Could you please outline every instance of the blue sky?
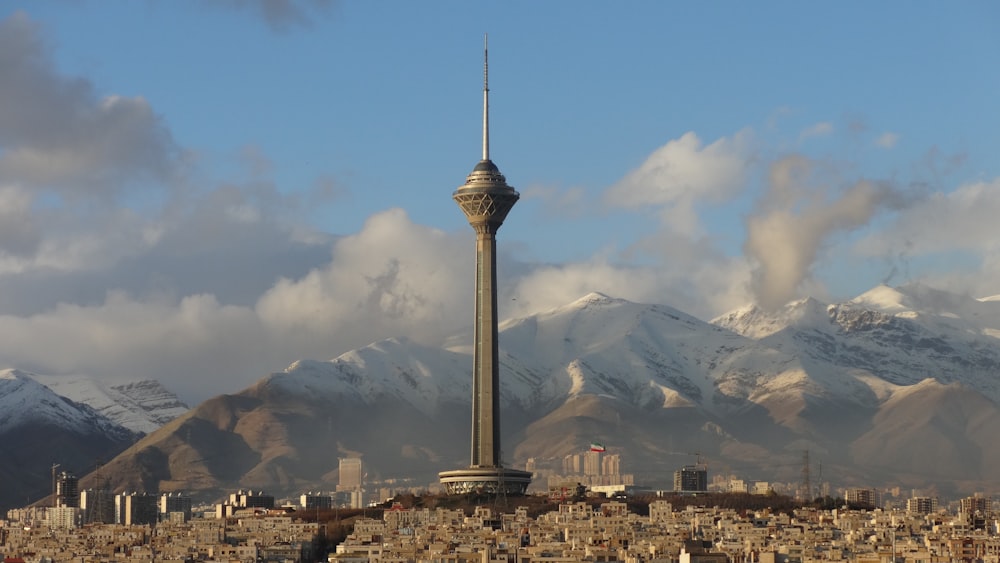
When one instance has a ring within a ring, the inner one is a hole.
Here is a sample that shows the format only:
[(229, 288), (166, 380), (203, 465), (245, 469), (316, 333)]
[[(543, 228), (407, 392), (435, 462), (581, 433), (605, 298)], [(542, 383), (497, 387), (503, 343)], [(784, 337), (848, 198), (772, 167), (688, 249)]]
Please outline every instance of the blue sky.
[[(284, 0), (0, 1), (0, 212), (0, 336), (0, 363), (50, 373), (80, 373), (117, 378), (158, 377), (192, 400), (239, 387), (300, 357), (327, 358), (387, 336), (406, 336), (434, 343), (471, 323), (472, 233), (449, 196), (480, 157), (482, 34), (490, 36), (491, 156), (522, 196), (500, 233), (503, 315), (516, 316), (558, 306), (592, 291), (676, 307), (706, 319), (753, 300), (769, 307), (809, 295), (828, 300), (848, 299), (880, 283), (921, 282), (975, 296), (1000, 293), (995, 216), (1000, 211), (999, 112), (1000, 7), (991, 2), (804, 3), (390, 2)], [(219, 375), (206, 387), (204, 373)]]

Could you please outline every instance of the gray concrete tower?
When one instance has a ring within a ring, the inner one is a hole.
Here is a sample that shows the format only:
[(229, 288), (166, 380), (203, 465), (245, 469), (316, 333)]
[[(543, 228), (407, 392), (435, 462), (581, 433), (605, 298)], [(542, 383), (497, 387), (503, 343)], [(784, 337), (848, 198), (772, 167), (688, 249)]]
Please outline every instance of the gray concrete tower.
[(466, 182), (453, 193), (453, 198), (460, 207), (475, 231), (477, 239), (472, 412), (471, 462), (469, 468), (446, 471), (439, 474), (440, 481), (451, 494), (474, 492), (516, 494), (524, 494), (531, 479), (531, 473), (502, 467), (499, 426), (499, 381), (496, 252), (496, 234), (507, 215), (519, 198), (518, 192), (506, 183), (506, 179), (489, 157), (489, 118), (488, 53), (484, 40), (483, 135), (483, 157), (467, 177)]

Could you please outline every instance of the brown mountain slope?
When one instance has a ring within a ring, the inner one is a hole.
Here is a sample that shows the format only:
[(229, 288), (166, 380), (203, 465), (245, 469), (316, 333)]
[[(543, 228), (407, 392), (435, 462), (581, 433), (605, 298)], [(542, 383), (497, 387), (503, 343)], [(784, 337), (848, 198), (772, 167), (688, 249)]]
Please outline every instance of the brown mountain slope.
[(925, 482), (929, 479), (944, 481), (995, 481), (998, 475), (996, 468), (1000, 466), (1000, 448), (995, 444), (1000, 432), (1000, 411), (995, 404), (981, 394), (959, 384), (944, 385), (927, 379), (907, 392), (898, 393), (886, 402), (875, 416), (871, 428), (851, 444), (850, 451), (854, 463), (872, 468), (876, 474), (891, 475), (905, 482)]
[(337, 482), (338, 458), (363, 453), (371, 478), (421, 476), (427, 479), (464, 456), (468, 440), (469, 406), (446, 408), (435, 422), (406, 404), (387, 402), (370, 406), (352, 404), (346, 401), (298, 400), (256, 394), (253, 388), (243, 393), (212, 398), (132, 446), (100, 470), (84, 479), (83, 486), (91, 486), (106, 478), (115, 490), (176, 491), (223, 491), (242, 488), (288, 491), (325, 485), (331, 489)]

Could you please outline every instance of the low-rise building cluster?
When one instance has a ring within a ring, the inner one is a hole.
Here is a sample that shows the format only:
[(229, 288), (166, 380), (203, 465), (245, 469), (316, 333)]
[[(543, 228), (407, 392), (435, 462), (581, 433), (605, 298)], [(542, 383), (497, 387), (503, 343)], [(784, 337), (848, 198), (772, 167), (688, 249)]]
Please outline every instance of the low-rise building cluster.
[(479, 507), (471, 517), (456, 509), (387, 510), (382, 520), (370, 519), (358, 522), (354, 531), (329, 558), (338, 563), (465, 563), (559, 563), (577, 561), (638, 563), (735, 562), (778, 562), (847, 561), (865, 563), (931, 563), (961, 561), (1000, 562), (1000, 538), (995, 521), (981, 519), (966, 512), (930, 514), (900, 510), (798, 509), (789, 514), (767, 510), (744, 513), (729, 509), (688, 507), (678, 511), (666, 499), (651, 502), (647, 514), (632, 513), (625, 502), (609, 501), (596, 507), (586, 502), (564, 503), (555, 511), (531, 519), (524, 507), (511, 514), (498, 514), (488, 507)]
[(8, 520), (0, 529), (0, 555), (3, 559), (28, 563), (86, 562), (145, 563), (152, 561), (217, 561), (257, 563), (266, 561), (299, 562), (315, 561), (322, 546), (321, 526), (314, 522), (303, 522), (284, 515), (261, 515), (242, 518), (216, 519), (195, 518), (189, 521), (164, 521), (155, 525), (91, 524), (75, 528), (21, 526)]
[[(383, 511), (381, 518), (358, 518), (348, 536), (328, 556), (324, 525), (299, 519), (289, 509), (267, 510), (254, 505), (269, 495), (241, 491), (230, 496), (227, 506), (242, 505), (236, 513), (213, 519), (219, 509), (196, 512), (191, 519), (161, 517), (157, 523), (65, 525), (61, 507), (12, 510), (0, 525), (0, 559), (30, 563), (77, 562), (84, 563), (156, 561), (301, 562), (329, 559), (330, 563), (563, 563), (575, 561), (638, 563), (712, 563), (847, 561), (865, 563), (937, 563), (957, 561), (1000, 563), (1000, 533), (989, 496), (964, 499), (956, 513), (936, 509), (936, 503), (924, 498), (907, 509), (834, 509), (799, 508), (786, 512), (688, 506), (676, 509), (669, 499), (657, 499), (645, 505), (615, 500), (561, 502), (556, 510), (531, 517), (527, 505), (501, 512), (499, 502), (477, 507), (470, 515), (461, 509), (392, 507)], [(176, 498), (160, 498), (163, 514), (177, 513)], [(303, 513), (319, 513), (307, 507), (310, 496), (303, 495)]]

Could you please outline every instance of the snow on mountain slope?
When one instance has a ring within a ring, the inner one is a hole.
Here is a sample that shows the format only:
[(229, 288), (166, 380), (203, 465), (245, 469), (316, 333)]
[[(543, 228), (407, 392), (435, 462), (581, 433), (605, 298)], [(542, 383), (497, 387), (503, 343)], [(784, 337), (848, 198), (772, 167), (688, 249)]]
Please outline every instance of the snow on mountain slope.
[(920, 284), (908, 284), (896, 289), (881, 285), (849, 301), (845, 305), (877, 311), (915, 320), (930, 330), (988, 335), (994, 337), (1000, 334), (1000, 302), (989, 298), (978, 299), (933, 288)]
[(431, 414), (444, 402), (468, 402), (471, 395), (471, 360), (465, 355), (423, 346), (407, 339), (392, 338), (349, 352), (329, 361), (298, 360), (283, 371), (271, 374), (254, 385), (252, 391), (258, 394), (285, 394), (295, 397), (324, 397), (339, 396), (369, 404), (383, 398), (389, 397), (412, 404), (426, 414)]
[[(943, 383), (960, 379), (988, 397), (998, 397), (991, 373), (1000, 368), (1000, 348), (987, 346), (996, 340), (973, 330), (939, 334), (940, 317), (957, 327), (963, 319), (929, 315), (913, 294), (881, 287), (850, 304), (830, 305), (806, 298), (773, 313), (749, 306), (708, 324), (668, 306), (635, 303), (594, 293), (562, 307), (502, 323), (499, 328), (501, 404), (523, 412), (546, 413), (583, 396), (610, 398), (629, 408), (652, 410), (692, 407), (718, 418), (749, 412), (767, 413), (771, 420), (793, 431), (815, 434), (825, 418), (845, 409), (869, 413), (931, 375)], [(427, 416), (436, 416), (444, 405), (469, 403), (471, 395), (471, 335), (465, 334), (450, 339), (444, 349), (427, 347), (405, 339), (386, 339), (328, 361), (300, 361), (259, 381), (249, 392), (270, 397), (373, 405), (387, 399), (411, 405)], [(977, 362), (983, 378), (969, 377), (968, 362)], [(946, 296), (923, 293), (921, 299), (946, 304)], [(862, 302), (897, 314), (860, 307)], [(757, 335), (756, 340), (738, 333)]]
[(62, 396), (77, 402), (87, 404), (103, 415), (132, 431), (147, 434), (187, 411), (188, 407), (179, 400), (176, 395), (164, 388), (159, 382), (148, 380), (115, 385), (106, 384), (85, 376), (59, 376), (31, 374), (33, 378)]
[(714, 324), (757, 339), (760, 343), (800, 359), (808, 370), (834, 366), (842, 370), (860, 370), (895, 385), (913, 385), (930, 376), (943, 384), (960, 381), (995, 401), (1000, 401), (1000, 383), (994, 375), (1000, 371), (1000, 342), (995, 335), (1000, 333), (1000, 302), (983, 301), (918, 285), (910, 285), (894, 289), (882, 285), (842, 304), (824, 304), (812, 299), (793, 302), (778, 311), (767, 312), (754, 307), (745, 307), (714, 319)]
[[(807, 387), (812, 382), (796, 359), (744, 337), (665, 306), (633, 303), (592, 293), (568, 305), (536, 315), (506, 322), (500, 326), (500, 356), (501, 403), (525, 409), (548, 409), (585, 394), (612, 397), (642, 408), (700, 407), (714, 413), (743, 407), (753, 395)], [(426, 414), (433, 414), (442, 404), (470, 402), (472, 363), (469, 335), (453, 338), (444, 350), (426, 347), (403, 339), (388, 339), (348, 353), (327, 362), (298, 361), (284, 371), (266, 377), (254, 386), (254, 392), (318, 397), (339, 396), (370, 404), (386, 396), (411, 404)], [(783, 378), (775, 389), (765, 383), (775, 377)], [(793, 379), (802, 383), (797, 387), (788, 383)]]
[(75, 402), (62, 396), (35, 380), (33, 374), (14, 369), (0, 370), (0, 433), (37, 424), (48, 424), (68, 429), (80, 434), (95, 432), (118, 438), (128, 434), (127, 430), (101, 415), (87, 405)]
[[(762, 365), (787, 364), (793, 360), (760, 348), (751, 340), (713, 326), (667, 306), (639, 304), (592, 293), (566, 306), (529, 317), (508, 321), (501, 325), (500, 345), (504, 352), (503, 380), (513, 398), (524, 405), (566, 400), (584, 394), (613, 396), (639, 406), (691, 403), (711, 410), (723, 406), (727, 395), (745, 398), (755, 384)], [(741, 351), (746, 361), (737, 367), (730, 360), (731, 354)]]

